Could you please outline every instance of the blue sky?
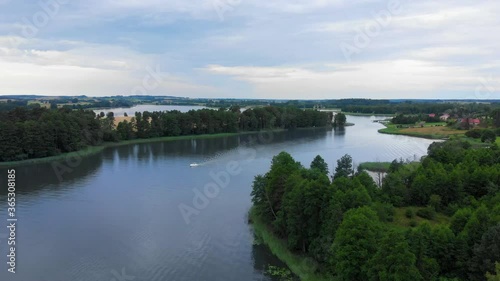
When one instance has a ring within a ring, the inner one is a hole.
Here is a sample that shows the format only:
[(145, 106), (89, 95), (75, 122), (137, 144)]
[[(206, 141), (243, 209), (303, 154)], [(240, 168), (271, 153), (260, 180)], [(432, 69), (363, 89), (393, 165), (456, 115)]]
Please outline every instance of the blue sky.
[(500, 1), (489, 1), (345, 0), (252, 0), (42, 0), (38, 1), (0, 0), (0, 94), (87, 95), (91, 96), (143, 94), (194, 97), (274, 98), (289, 99), (386, 98), (500, 99), (500, 10)]

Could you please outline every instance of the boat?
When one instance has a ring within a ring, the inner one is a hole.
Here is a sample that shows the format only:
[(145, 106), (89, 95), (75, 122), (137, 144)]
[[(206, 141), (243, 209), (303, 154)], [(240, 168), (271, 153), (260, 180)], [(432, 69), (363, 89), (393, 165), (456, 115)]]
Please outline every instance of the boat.
[(196, 163), (192, 163), (191, 165), (190, 163), (190, 167), (196, 167), (200, 165)]

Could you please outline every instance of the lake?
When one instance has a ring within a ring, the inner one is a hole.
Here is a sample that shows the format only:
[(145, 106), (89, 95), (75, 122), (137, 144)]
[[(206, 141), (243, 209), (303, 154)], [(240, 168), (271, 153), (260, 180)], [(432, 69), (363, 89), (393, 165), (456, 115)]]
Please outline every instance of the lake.
[[(109, 281), (135, 280), (166, 281), (273, 280), (264, 273), (268, 265), (283, 266), (264, 246), (255, 244), (252, 229), (247, 222), (247, 213), (251, 205), (250, 195), (253, 176), (267, 172), (272, 157), (282, 151), (288, 151), (295, 159), (308, 166), (316, 155), (321, 155), (332, 168), (337, 159), (349, 153), (356, 163), (367, 161), (391, 161), (396, 158), (418, 159), (426, 153), (431, 140), (401, 136), (378, 134), (381, 124), (371, 122), (377, 118), (348, 116), (347, 121), (357, 124), (342, 131), (314, 129), (240, 136), (131, 145), (109, 148), (98, 154), (69, 163), (47, 163), (16, 168), (18, 225), (17, 230), (17, 272), (14, 276), (6, 271), (7, 200), (5, 187), (0, 190), (0, 200), (4, 226), (0, 228), (0, 263), (4, 265), (0, 273), (0, 280), (37, 281)], [(2, 170), (2, 187), (6, 181), (7, 170)], [(198, 167), (190, 168), (190, 163), (200, 163)]]

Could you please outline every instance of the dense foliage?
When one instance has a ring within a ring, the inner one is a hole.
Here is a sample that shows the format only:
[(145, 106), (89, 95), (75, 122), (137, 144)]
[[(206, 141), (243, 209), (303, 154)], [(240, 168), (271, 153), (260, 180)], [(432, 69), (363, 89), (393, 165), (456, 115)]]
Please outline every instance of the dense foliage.
[(426, 122), (439, 122), (441, 121), (439, 117), (440, 116), (436, 116), (432, 117), (428, 115), (408, 115), (398, 114), (398, 115), (393, 118), (392, 118), (391, 122), (394, 124), (414, 124), (421, 121)]
[[(500, 150), (494, 145), (490, 148), (473, 149), (467, 142), (449, 141), (442, 143), (435, 143), (429, 147), (429, 154), (420, 164), (393, 161), (380, 189), (366, 172), (353, 173), (351, 156), (346, 155), (339, 160), (334, 174), (330, 177), (321, 156), (317, 156), (309, 168), (305, 168), (284, 151), (273, 158), (270, 170), (264, 175), (257, 176), (253, 184), (252, 199), (256, 214), (268, 224), (276, 235), (286, 240), (290, 250), (314, 258), (318, 263), (320, 272), (332, 275), (332, 280), (486, 280), (487, 272), (490, 279), (495, 277), (495, 262), (500, 260)], [(403, 224), (393, 221), (397, 212), (410, 222)]]
[(188, 135), (227, 133), (281, 128), (288, 129), (310, 127), (323, 127), (331, 124), (332, 117), (331, 113), (321, 112), (314, 110), (304, 110), (292, 107), (278, 108), (269, 106), (250, 109), (240, 112), (239, 107), (215, 110), (208, 109), (194, 110), (184, 113), (178, 111), (156, 112), (137, 112), (132, 120), (119, 123), (115, 128), (113, 113), (95, 115), (92, 111), (72, 110), (67, 108), (53, 109), (20, 107), (7, 112), (0, 112), (0, 161), (11, 161), (52, 156), (67, 152), (73, 152), (88, 146), (94, 146), (104, 142), (127, 140), (138, 138), (147, 138)]
[(346, 124), (346, 115), (340, 112), (334, 116), (334, 121), (333, 123), (334, 127), (344, 127)]

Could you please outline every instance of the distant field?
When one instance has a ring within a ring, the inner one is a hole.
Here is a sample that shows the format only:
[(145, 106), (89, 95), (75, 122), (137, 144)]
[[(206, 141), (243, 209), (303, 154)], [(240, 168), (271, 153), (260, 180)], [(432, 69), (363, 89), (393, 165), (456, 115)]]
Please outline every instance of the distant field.
[(39, 104), (40, 106), (41, 107), (50, 108), (50, 104), (48, 103), (43, 103), (39, 101), (34, 100), (30, 100), (29, 102), (28, 100), (28, 105), (33, 104)]
[(500, 137), (497, 137), (496, 142), (496, 144), (500, 145)]
[(133, 117), (134, 116), (129, 116), (125, 117), (114, 117), (114, 123), (116, 127), (120, 122), (121, 122), (125, 121), (130, 122)]
[(465, 132), (462, 130), (450, 129), (450, 128), (443, 126), (438, 126), (436, 127), (430, 127), (416, 128), (412, 128), (402, 129), (401, 132), (406, 133), (413, 133), (430, 134), (435, 135), (433, 134), (440, 135), (447, 135), (445, 136), (453, 135), (462, 134)]
[(397, 128), (397, 125), (393, 124), (385, 124), (386, 128), (379, 130), (380, 133), (392, 134), (401, 135), (405, 135), (419, 137), (434, 139), (439, 139), (446, 138), (452, 135), (463, 135), (465, 131), (453, 129), (445, 126), (443, 126), (447, 123), (441, 122), (439, 123), (425, 123), (424, 127), (404, 128)]

